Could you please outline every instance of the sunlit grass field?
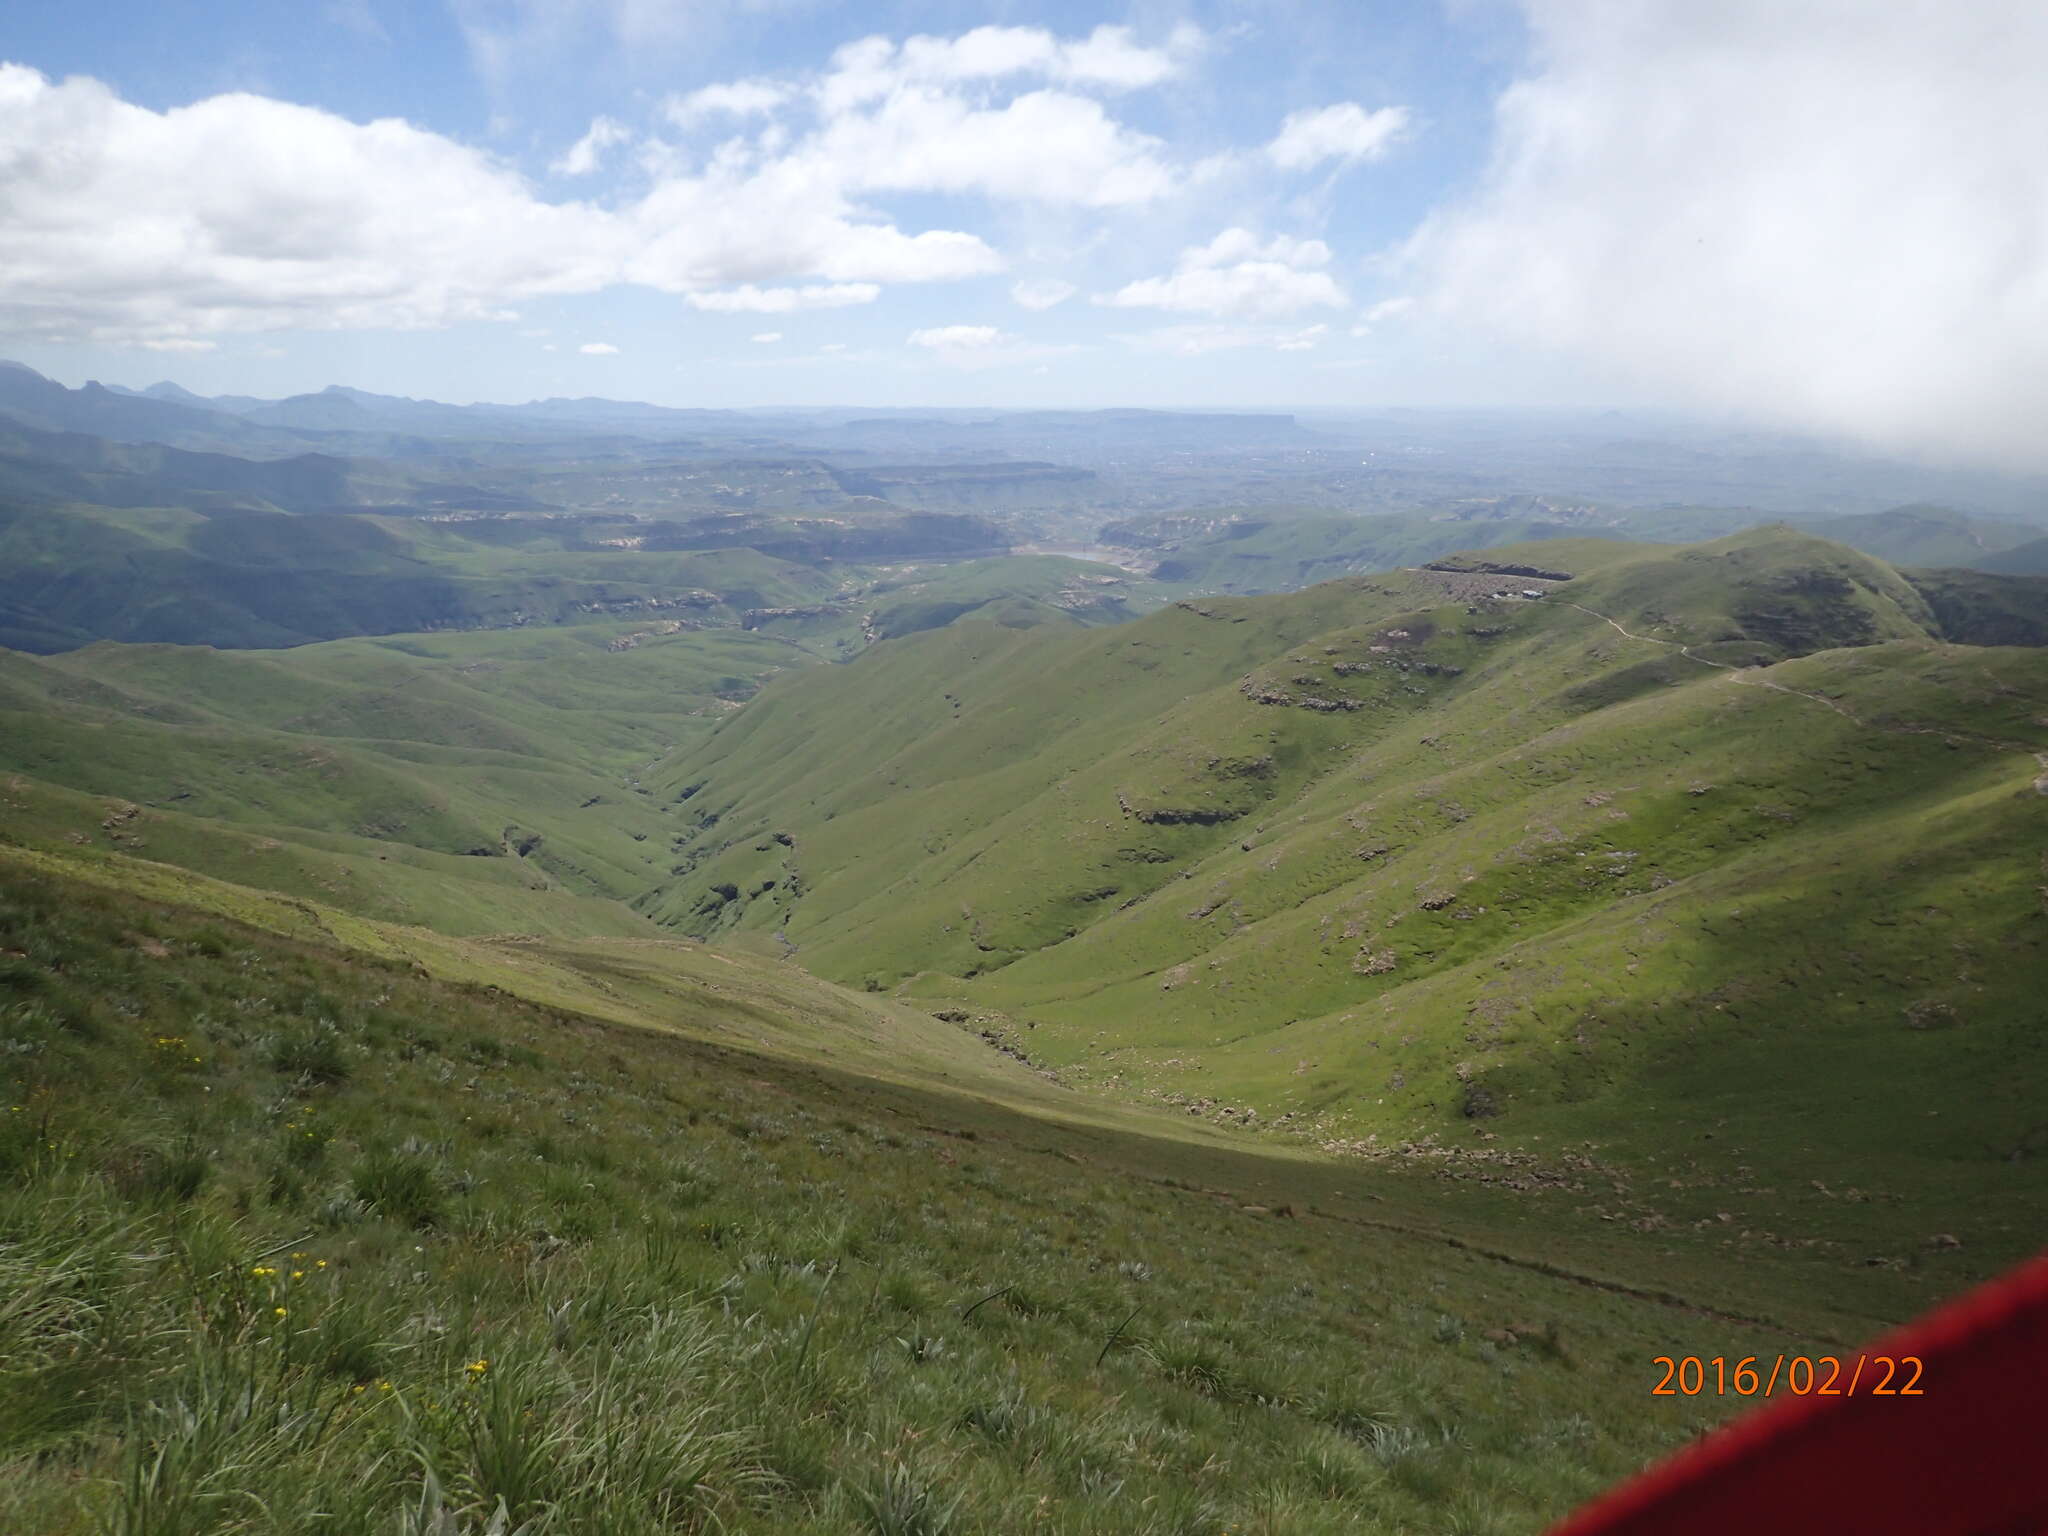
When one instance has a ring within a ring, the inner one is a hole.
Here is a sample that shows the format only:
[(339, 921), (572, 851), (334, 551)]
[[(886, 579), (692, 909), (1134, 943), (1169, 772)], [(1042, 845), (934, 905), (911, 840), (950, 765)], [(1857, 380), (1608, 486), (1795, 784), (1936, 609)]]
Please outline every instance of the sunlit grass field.
[(0, 900), (0, 1046), (6, 1061), (0, 1188), (0, 1528), (30, 1532), (878, 1531), (1529, 1531), (1722, 1414), (1718, 1401), (1651, 1399), (1649, 1357), (1675, 1349), (1755, 1354), (1814, 1336), (1812, 1328), (1748, 1326), (1490, 1255), (1418, 1222), (1424, 1191), (1233, 1150), (1030, 1116), (984, 1097), (878, 1082), (594, 1019), (422, 974), (415, 962), (314, 945), (11, 864)]

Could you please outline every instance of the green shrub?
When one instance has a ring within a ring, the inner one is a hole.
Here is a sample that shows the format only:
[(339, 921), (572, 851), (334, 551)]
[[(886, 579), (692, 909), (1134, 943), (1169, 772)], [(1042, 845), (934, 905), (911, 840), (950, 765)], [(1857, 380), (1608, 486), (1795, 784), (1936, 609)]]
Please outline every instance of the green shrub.
[(351, 1070), (342, 1041), (332, 1024), (324, 1022), (279, 1038), (273, 1050), (270, 1063), (276, 1070), (299, 1079), (322, 1085), (338, 1084), (348, 1079)]
[(423, 1229), (440, 1225), (445, 1215), (444, 1195), (434, 1169), (425, 1158), (381, 1148), (365, 1155), (353, 1170), (352, 1187), (355, 1198), (392, 1221)]

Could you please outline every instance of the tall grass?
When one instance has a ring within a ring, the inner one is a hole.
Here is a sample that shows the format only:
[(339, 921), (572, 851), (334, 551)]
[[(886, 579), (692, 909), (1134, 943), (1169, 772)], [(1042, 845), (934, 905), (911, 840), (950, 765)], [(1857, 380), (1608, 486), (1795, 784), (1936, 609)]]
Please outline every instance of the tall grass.
[[(616, 1028), (51, 879), (0, 884), (0, 1088), (0, 1530), (121, 1536), (278, 1532), (493, 1536), (711, 1531), (912, 1533), (1529, 1530), (1696, 1428), (1701, 1405), (1650, 1403), (1642, 1363), (1671, 1344), (1666, 1310), (1338, 1222), (1279, 1222), (1120, 1171), (1118, 1144), (948, 1101)], [(1570, 1358), (1474, 1341), (1483, 1328), (1536, 1313), (1585, 1343)], [(979, 1126), (974, 1142), (929, 1134), (935, 1116)], [(314, 1039), (337, 1072), (278, 1042)]]

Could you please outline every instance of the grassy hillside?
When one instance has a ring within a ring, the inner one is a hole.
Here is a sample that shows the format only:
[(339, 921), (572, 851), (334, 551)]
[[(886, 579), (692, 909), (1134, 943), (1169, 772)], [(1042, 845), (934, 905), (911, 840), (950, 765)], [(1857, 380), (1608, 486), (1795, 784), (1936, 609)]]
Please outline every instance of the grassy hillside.
[[(164, 889), (145, 866), (115, 859), (81, 883), (50, 857), (0, 850), (0, 1025), (8, 1052), (0, 1177), (0, 1526), (51, 1533), (485, 1529), (538, 1531), (1532, 1531), (1726, 1411), (1721, 1400), (1649, 1397), (1654, 1354), (1815, 1352), (1958, 1281), (1939, 1261), (1818, 1294), (1771, 1258), (1736, 1270), (1704, 1244), (1606, 1231), (1572, 1248), (1481, 1189), (1447, 1203), (1437, 1182), (1270, 1155), (1181, 1122), (1071, 1123), (1011, 1107), (999, 1085), (1036, 1078), (986, 1049), (970, 1096), (611, 1023), (536, 996), (514, 969), (464, 982), (447, 955), (306, 907), (296, 937), (271, 931), (284, 904), (202, 882)], [(676, 1017), (697, 1037), (844, 1029), (877, 1005), (727, 959), (734, 984), (680, 1000)], [(163, 901), (165, 895), (236, 906), (263, 927)]]
[(1904, 572), (1926, 603), (1945, 637), (1965, 644), (2038, 647), (2048, 644), (2048, 570), (2036, 575), (2005, 575), (1984, 571), (1949, 569)]
[(907, 562), (848, 573), (828, 602), (746, 614), (742, 621), (762, 633), (784, 636), (834, 658), (850, 658), (874, 642), (939, 628), (975, 617), (1012, 628), (1115, 624), (1154, 610), (1165, 600), (1166, 587), (1114, 566), (1057, 556), (1013, 555), (959, 562)]
[(710, 727), (775, 671), (815, 659), (784, 641), (734, 630), (691, 632), (660, 622), (486, 635), (400, 636), (266, 652), (101, 645), (49, 659), (0, 654), (0, 830), (42, 845), (133, 852), (384, 918), (463, 932), (621, 933), (650, 931), (622, 905), (667, 869), (674, 820), (632, 783), (633, 771)]
[(267, 506), (97, 505), (85, 500), (9, 499), (0, 483), (0, 644), (43, 654), (100, 641), (273, 648), (359, 635), (580, 625), (609, 618), (650, 617), (692, 628), (747, 628), (849, 655), (876, 636), (911, 634), (985, 607), (1038, 622), (1115, 622), (1157, 604), (1152, 585), (1115, 568), (1055, 558), (969, 557), (1003, 541), (985, 520), (871, 510), (858, 519), (724, 514), (693, 519), (616, 512), (420, 517), (373, 514), (298, 515)]
[(274, 511), (193, 512), (188, 510), (0, 503), (0, 644), (46, 653), (102, 640), (278, 648), (353, 635), (583, 623), (610, 615), (648, 615), (691, 623), (736, 625), (749, 607), (826, 601), (838, 588), (838, 576), (750, 551), (660, 552), (561, 549), (564, 528), (551, 525), (554, 547), (530, 552), (491, 539), (492, 523), (427, 524), (367, 515), (298, 516)]
[[(1340, 516), (1311, 509), (1231, 508), (1114, 523), (1102, 529), (1102, 540), (1153, 559), (1157, 578), (1183, 592), (1255, 594), (1293, 591), (1312, 583), (1427, 562), (1456, 551), (1558, 538), (1591, 536), (1659, 542), (1710, 539), (1739, 529), (1771, 524), (1771, 515), (1752, 508), (1603, 506), (1557, 498), (1517, 496), (1447, 501), (1404, 516)], [(1966, 516), (1949, 508), (1916, 504), (1882, 512), (1807, 521), (1800, 530), (1900, 566), (1976, 568), (2030, 573), (2025, 546), (2041, 537), (2038, 526)]]
[(2041, 537), (2041, 528), (2014, 522), (1974, 518), (1947, 507), (1919, 504), (1894, 508), (1884, 512), (1810, 521), (1802, 526), (1816, 535), (1836, 540), (1901, 566), (1990, 568), (1994, 559)]
[(2033, 576), (2048, 576), (2048, 538), (2041, 538), (1989, 557), (1978, 563), (1979, 567), (1987, 571), (2016, 575)]
[(1136, 550), (1155, 561), (1154, 578), (1177, 591), (1234, 594), (1291, 592), (1322, 581), (1420, 563), (1457, 550), (1569, 535), (1565, 526), (1527, 519), (1479, 522), (1419, 517), (1351, 517), (1309, 513), (1280, 517), (1249, 509), (1218, 509), (1214, 512), (1109, 525), (1099, 534), (1103, 542)]
[[(780, 947), (816, 972), (951, 1007), (1067, 1078), (1367, 1156), (1422, 1160), (1477, 1178), (1501, 1151), (1552, 1164), (1559, 1141), (1588, 1137), (1627, 1167), (1663, 1170), (1674, 1192), (1579, 1206), (1579, 1215), (1669, 1228), (1734, 1219), (1741, 1248), (1811, 1243), (1839, 1264), (1893, 1256), (1837, 1186), (1880, 1191), (1894, 1218), (2020, 1254), (2039, 1238), (2012, 1214), (2042, 1190), (2044, 1060), (2030, 995), (2045, 941), (2037, 839), (2048, 728), (2048, 652), (1946, 645), (1922, 592), (1882, 563), (1789, 530), (1761, 530), (1686, 550), (1560, 540), (1272, 599), (1201, 599), (1107, 634), (1057, 635), (970, 627), (881, 647), (845, 669), (790, 677), (649, 780), (696, 822), (682, 867), (646, 910), (701, 934)], [(1569, 583), (1476, 568), (1569, 571)]]
[[(715, 628), (670, 619), (337, 640), (278, 652), (101, 643), (53, 657), (0, 653), (0, 1304), (0, 1529), (66, 1532), (1086, 1532), (1531, 1532), (1740, 1404), (1649, 1395), (1656, 1356), (1834, 1353), (2038, 1247), (2048, 1184), (2039, 823), (2048, 790), (2048, 650), (1952, 643), (2034, 631), (2038, 584), (1961, 572), (1911, 573), (1782, 527), (1685, 548), (1553, 537), (1265, 598), (1196, 596), (1123, 624), (1157, 590), (1110, 568), (1052, 557), (832, 571), (816, 603), (786, 602), (788, 569), (751, 550), (682, 554), (431, 535), (438, 560), (506, 572), (569, 557), (599, 580), (640, 561), (691, 561)], [(127, 525), (181, 549), (198, 524), (166, 512)]]

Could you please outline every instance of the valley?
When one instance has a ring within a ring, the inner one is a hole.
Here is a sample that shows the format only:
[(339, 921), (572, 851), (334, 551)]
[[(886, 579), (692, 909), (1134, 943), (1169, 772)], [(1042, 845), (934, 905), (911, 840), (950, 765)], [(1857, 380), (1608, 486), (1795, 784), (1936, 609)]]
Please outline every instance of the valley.
[[(580, 1529), (1531, 1530), (1743, 1405), (1648, 1396), (1653, 1356), (1841, 1350), (2036, 1251), (2048, 1195), (2047, 1061), (2035, 994), (2047, 944), (2048, 580), (2016, 568), (2043, 536), (2003, 501), (1901, 506), (1791, 475), (1765, 510), (1725, 501), (1765, 459), (1692, 471), (1652, 446), (1585, 458), (1586, 492), (1545, 493), (1524, 440), (1464, 421), (1403, 426), (1469, 456), (1350, 489), (1329, 467), (1366, 427), (1274, 416), (1099, 412), (761, 417), (586, 401), (485, 409), (338, 392), (275, 403), (82, 389), (8, 376), (0, 469), (0, 1014), (7, 1056), (0, 1264), (18, 1301), (0, 1312), (0, 1526), (47, 1531), (305, 1529), (323, 1519), (441, 1532), (449, 1509), (559, 1510)], [(234, 1523), (255, 1488), (274, 1524)]]

